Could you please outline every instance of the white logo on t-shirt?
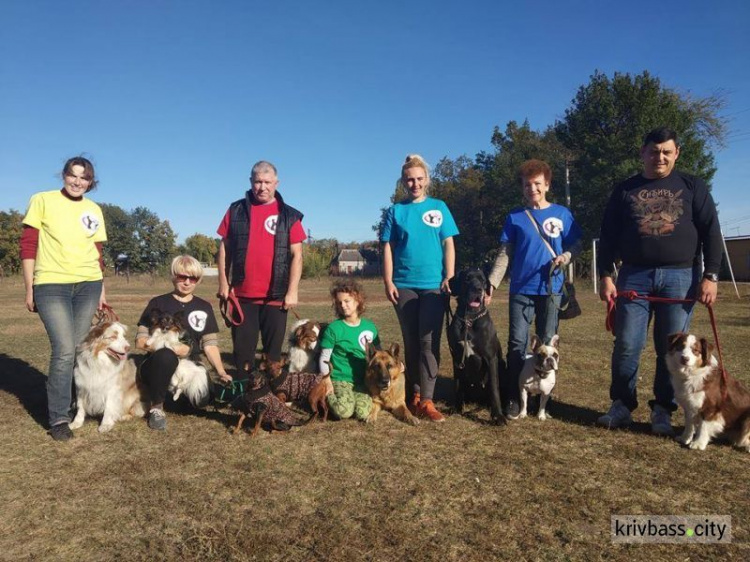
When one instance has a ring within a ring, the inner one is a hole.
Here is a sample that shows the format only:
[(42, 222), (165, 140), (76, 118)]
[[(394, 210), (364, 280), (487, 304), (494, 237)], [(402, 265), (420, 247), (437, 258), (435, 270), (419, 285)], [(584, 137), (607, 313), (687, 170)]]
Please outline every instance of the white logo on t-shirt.
[(543, 230), (545, 234), (553, 238), (558, 238), (562, 234), (563, 228), (563, 224), (560, 218), (552, 217), (545, 220), (542, 225)]
[(264, 225), (266, 231), (270, 234), (275, 236), (278, 218), (278, 215), (271, 215), (265, 220)]
[(188, 322), (191, 327), (197, 332), (201, 332), (205, 329), (207, 320), (207, 313), (200, 310), (196, 310), (191, 312), (188, 316)]
[(374, 335), (372, 331), (368, 330), (364, 330), (359, 334), (358, 339), (359, 344), (362, 349), (366, 351), (368, 343), (371, 343), (374, 339)]
[(93, 214), (87, 211), (82, 214), (80, 219), (82, 226), (84, 230), (87, 234), (92, 235), (97, 231), (100, 224), (99, 219)]
[(440, 210), (432, 210), (425, 212), (422, 216), (422, 221), (427, 225), (431, 227), (437, 228), (441, 226), (443, 221), (443, 216)]

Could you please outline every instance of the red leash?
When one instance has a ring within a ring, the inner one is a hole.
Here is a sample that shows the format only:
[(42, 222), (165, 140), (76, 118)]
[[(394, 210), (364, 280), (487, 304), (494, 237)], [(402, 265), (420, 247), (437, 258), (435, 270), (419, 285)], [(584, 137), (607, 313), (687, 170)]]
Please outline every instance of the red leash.
[(96, 324), (100, 324), (104, 322), (118, 322), (120, 321), (119, 317), (111, 306), (104, 302), (99, 310), (98, 308), (94, 318)]
[(238, 326), (244, 322), (244, 314), (238, 299), (233, 289), (231, 289), (228, 294), (228, 298), (224, 299), (220, 297), (220, 312), (224, 320), (227, 327)]
[[(715, 343), (718, 355), (719, 365), (721, 371), (723, 384), (722, 397), (725, 400), (727, 390), (728, 382), (727, 378), (728, 374), (724, 367), (722, 354), (716, 321), (714, 311), (712, 305), (705, 305), (708, 310)], [(678, 299), (662, 297), (646, 296), (638, 294), (636, 291), (625, 291), (618, 292), (617, 296), (631, 300), (640, 299), (652, 302), (671, 304), (688, 304), (698, 302), (696, 299)], [(605, 326), (608, 331), (614, 334), (616, 307), (616, 298), (610, 298), (607, 302), (607, 312), (605, 320)]]

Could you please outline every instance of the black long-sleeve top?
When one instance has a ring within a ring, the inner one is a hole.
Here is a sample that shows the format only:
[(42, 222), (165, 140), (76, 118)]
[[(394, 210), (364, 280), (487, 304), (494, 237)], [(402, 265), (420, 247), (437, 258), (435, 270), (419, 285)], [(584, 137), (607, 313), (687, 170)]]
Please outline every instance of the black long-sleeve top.
[(648, 179), (639, 174), (616, 186), (608, 202), (603, 219), (600, 237), (600, 257), (598, 266), (599, 276), (611, 276), (614, 270), (614, 262), (619, 259), (625, 264), (649, 267), (674, 268), (691, 267), (699, 261), (702, 251), (706, 273), (719, 273), (722, 256), (722, 240), (716, 208), (706, 182), (690, 175), (674, 171), (668, 177), (657, 179)]

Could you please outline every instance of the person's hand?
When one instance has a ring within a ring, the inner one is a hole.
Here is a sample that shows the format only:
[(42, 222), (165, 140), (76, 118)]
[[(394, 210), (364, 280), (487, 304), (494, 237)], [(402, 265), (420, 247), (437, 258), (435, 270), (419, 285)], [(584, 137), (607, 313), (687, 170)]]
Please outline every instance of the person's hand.
[(187, 357), (190, 353), (191, 349), (191, 347), (186, 344), (181, 343), (176, 346), (173, 351), (174, 351), (177, 356), (181, 358)]
[(552, 265), (553, 269), (566, 266), (570, 262), (567, 252), (559, 255), (552, 260)]
[(26, 309), (30, 312), (36, 312), (36, 306), (34, 301), (33, 288), (26, 291), (25, 302)]
[(102, 291), (101, 292), (97, 309), (102, 310), (107, 303), (104, 287), (102, 287)]
[(391, 282), (385, 282), (385, 293), (387, 298), (392, 304), (397, 305), (398, 303), (399, 294), (398, 290), (395, 285)]
[(442, 280), (440, 287), (440, 291), (445, 294), (449, 295), (451, 294), (450, 285), (449, 286), (450, 278), (446, 278)]
[(225, 372), (219, 372), (217, 373), (219, 378), (222, 383), (227, 384), (231, 383), (233, 381), (233, 377), (227, 373)]
[(225, 280), (219, 279), (219, 288), (217, 293), (217, 297), (224, 300), (228, 299), (230, 288), (229, 283)]
[(286, 293), (283, 301), (282, 308), (285, 310), (289, 310), (297, 306), (298, 302), (298, 295), (297, 291), (290, 291)]
[(489, 307), (491, 303), (492, 299), (492, 295), (494, 291), (493, 287), (490, 285), (488, 292), (485, 293), (484, 298), (484, 302), (486, 307)]
[(611, 299), (616, 298), (617, 294), (617, 290), (615, 285), (611, 277), (605, 276), (600, 279), (600, 285), (599, 296), (602, 301), (607, 302)]
[(711, 281), (707, 279), (703, 279), (700, 284), (698, 301), (707, 306), (713, 305), (716, 301), (718, 290), (718, 283)]

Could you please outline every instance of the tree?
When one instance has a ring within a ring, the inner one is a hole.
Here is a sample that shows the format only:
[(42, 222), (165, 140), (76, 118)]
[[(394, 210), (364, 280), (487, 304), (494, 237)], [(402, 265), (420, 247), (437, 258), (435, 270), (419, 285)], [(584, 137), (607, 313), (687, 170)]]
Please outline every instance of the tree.
[(106, 266), (113, 267), (119, 256), (123, 254), (128, 256), (131, 259), (136, 254), (137, 246), (132, 218), (130, 214), (119, 206), (103, 203), (100, 206), (103, 213), (108, 240), (103, 246), (103, 255)]
[(145, 207), (138, 207), (131, 212), (136, 245), (135, 252), (130, 261), (131, 268), (137, 271), (152, 271), (167, 265), (175, 250), (175, 244), (176, 236), (167, 220), (161, 221), (157, 215)]
[(207, 236), (202, 234), (197, 233), (185, 239), (184, 246), (184, 252), (196, 258), (199, 262), (211, 264), (215, 263), (215, 257), (218, 251), (218, 245), (216, 239)]
[(20, 272), (21, 266), (19, 243), (23, 227), (22, 224), (23, 216), (18, 212), (11, 209), (9, 212), (0, 211), (0, 272), (7, 274)]
[(582, 226), (586, 237), (595, 237), (598, 233), (604, 208), (614, 185), (642, 170), (638, 154), (644, 135), (656, 127), (667, 126), (677, 131), (681, 150), (677, 168), (701, 177), (710, 184), (716, 169), (711, 147), (722, 146), (727, 129), (726, 122), (719, 114), (726, 104), (721, 93), (700, 99), (662, 86), (660, 80), (646, 72), (639, 75), (616, 73), (611, 79), (602, 73), (596, 71), (588, 84), (580, 87), (562, 121), (556, 124), (555, 131), (571, 160), (572, 211)]

